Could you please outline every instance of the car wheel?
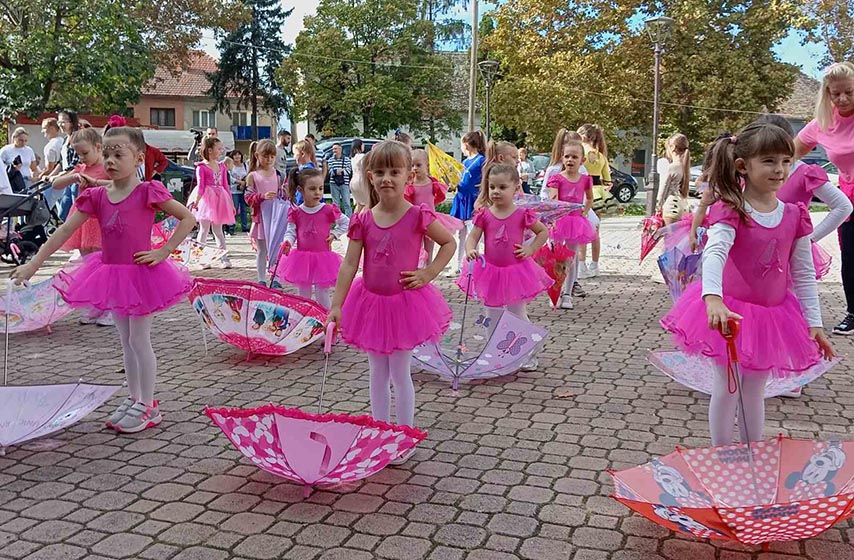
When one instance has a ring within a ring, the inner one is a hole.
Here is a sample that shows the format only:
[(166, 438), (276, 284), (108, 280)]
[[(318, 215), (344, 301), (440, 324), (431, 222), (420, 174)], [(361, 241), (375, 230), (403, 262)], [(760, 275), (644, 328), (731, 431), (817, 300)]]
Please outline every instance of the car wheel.
[(629, 203), (633, 199), (635, 195), (635, 190), (628, 184), (624, 183), (619, 185), (611, 191), (614, 196), (620, 203), (625, 204)]

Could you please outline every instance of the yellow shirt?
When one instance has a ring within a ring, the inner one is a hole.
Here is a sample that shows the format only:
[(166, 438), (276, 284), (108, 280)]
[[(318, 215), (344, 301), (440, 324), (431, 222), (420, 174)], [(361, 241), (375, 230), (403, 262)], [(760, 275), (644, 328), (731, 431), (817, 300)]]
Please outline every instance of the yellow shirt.
[(602, 183), (611, 183), (611, 178), (609, 164), (606, 158), (597, 150), (589, 146), (585, 146), (585, 160), (584, 165), (590, 175), (601, 177)]

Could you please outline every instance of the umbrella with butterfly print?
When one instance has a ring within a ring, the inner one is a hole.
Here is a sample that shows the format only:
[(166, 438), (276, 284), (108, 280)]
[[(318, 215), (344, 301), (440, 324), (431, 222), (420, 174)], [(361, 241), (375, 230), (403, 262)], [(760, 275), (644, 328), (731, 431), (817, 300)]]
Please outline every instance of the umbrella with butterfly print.
[(491, 332), (482, 350), (474, 354), (467, 352), (464, 344), (460, 344), (460, 348), (450, 352), (443, 349), (439, 343), (426, 343), (413, 349), (413, 356), (422, 369), (436, 374), (451, 381), (453, 390), (457, 390), (461, 380), (488, 379), (514, 373), (531, 360), (541, 348), (548, 334), (547, 330), (505, 311), (493, 326), (490, 319), (481, 315), (478, 319), (478, 324)]

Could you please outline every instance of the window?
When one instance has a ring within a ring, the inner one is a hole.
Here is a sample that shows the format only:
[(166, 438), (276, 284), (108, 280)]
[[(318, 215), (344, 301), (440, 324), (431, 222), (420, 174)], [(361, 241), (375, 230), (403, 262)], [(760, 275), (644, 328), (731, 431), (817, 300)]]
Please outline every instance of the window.
[(212, 127), (216, 127), (215, 113), (207, 110), (203, 110), (199, 111), (193, 111), (193, 127), (203, 128)]
[(150, 111), (150, 125), (167, 128), (175, 128), (175, 109), (159, 108), (152, 108)]
[(231, 117), (233, 126), (251, 126), (251, 115), (247, 112), (232, 112)]

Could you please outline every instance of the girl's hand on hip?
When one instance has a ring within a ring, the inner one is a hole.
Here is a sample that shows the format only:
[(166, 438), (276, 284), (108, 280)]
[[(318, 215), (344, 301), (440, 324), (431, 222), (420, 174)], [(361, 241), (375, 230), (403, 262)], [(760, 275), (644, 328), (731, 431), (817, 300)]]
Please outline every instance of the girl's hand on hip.
[(154, 250), (139, 252), (134, 255), (134, 260), (136, 264), (154, 266), (164, 261), (168, 258), (170, 253), (164, 248)]
[(407, 271), (401, 272), (401, 278), (400, 282), (403, 284), (405, 289), (417, 289), (423, 287), (431, 282), (435, 276), (426, 271), (426, 269), (420, 269), (415, 271)]

